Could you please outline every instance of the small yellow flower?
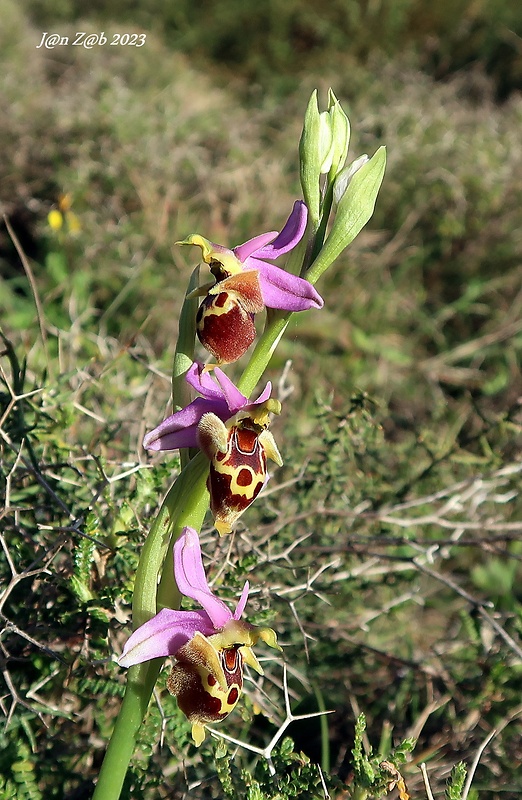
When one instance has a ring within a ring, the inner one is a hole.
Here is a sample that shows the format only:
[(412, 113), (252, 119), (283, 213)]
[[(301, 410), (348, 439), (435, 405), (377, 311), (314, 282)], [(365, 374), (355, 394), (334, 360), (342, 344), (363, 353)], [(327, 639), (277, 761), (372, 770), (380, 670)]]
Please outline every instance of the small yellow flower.
[(63, 216), (61, 212), (56, 209), (52, 209), (48, 214), (48, 218), (47, 216), (49, 226), (52, 230), (56, 232), (60, 230), (63, 226)]
[(58, 202), (58, 208), (52, 209), (47, 216), (49, 226), (53, 232), (57, 232), (63, 229), (64, 225), (69, 233), (78, 233), (81, 229), (81, 224), (77, 216), (70, 210), (71, 206), (71, 197), (68, 192), (67, 194), (60, 195)]

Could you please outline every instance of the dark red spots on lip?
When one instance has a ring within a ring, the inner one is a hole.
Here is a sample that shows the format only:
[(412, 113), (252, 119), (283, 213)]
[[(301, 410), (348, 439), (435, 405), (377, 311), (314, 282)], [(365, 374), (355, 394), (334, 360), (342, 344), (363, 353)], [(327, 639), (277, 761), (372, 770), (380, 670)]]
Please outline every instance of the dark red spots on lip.
[(229, 692), (227, 699), (229, 705), (235, 705), (239, 697), (239, 692), (237, 688), (233, 687)]
[(252, 483), (253, 477), (249, 469), (244, 468), (239, 471), (236, 479), (238, 486), (248, 486)]
[(177, 697), (178, 705), (181, 711), (192, 721), (197, 720), (203, 722), (218, 721), (226, 716), (228, 712), (224, 709), (225, 695), (218, 686), (210, 691), (206, 688), (208, 680), (208, 686), (213, 686), (212, 681), (217, 684), (216, 677), (207, 672), (204, 684), (202, 677), (195, 666), (188, 663), (178, 664), (174, 666), (167, 682), (167, 687), (170, 693)]
[(238, 515), (247, 508), (252, 502), (252, 497), (232, 492), (230, 487), (232, 479), (230, 475), (219, 472), (215, 469), (214, 464), (211, 463), (209, 476), (207, 484), (211, 497), (211, 509), (214, 515), (217, 516), (227, 510), (231, 510)]
[(222, 292), (216, 296), (213, 301), (213, 305), (218, 308), (220, 308), (224, 307), (227, 301), (227, 299), (229, 295), (226, 292)]
[(222, 701), (217, 697), (211, 695), (207, 693), (206, 696), (205, 707), (205, 711), (209, 714), (213, 714), (220, 715), (222, 708)]

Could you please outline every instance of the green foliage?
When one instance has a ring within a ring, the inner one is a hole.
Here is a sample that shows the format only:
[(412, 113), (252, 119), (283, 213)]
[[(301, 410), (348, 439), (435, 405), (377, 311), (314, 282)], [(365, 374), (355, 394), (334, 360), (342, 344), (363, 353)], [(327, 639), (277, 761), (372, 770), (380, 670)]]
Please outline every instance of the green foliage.
[(464, 762), (460, 762), (454, 766), (446, 787), (445, 794), (446, 800), (461, 800), (464, 786), (467, 775), (467, 770)]
[(25, 800), (41, 800), (44, 796), (38, 787), (38, 776), (32, 753), (32, 743), (26, 733), (33, 721), (30, 716), (26, 715), (14, 723), (11, 734), (16, 732), (17, 736), (7, 736), (5, 730), (0, 736), (0, 796), (6, 800), (21, 798)]
[(387, 793), (390, 782), (390, 766), (396, 770), (398, 766), (404, 764), (407, 756), (415, 747), (415, 739), (406, 739), (388, 755), (387, 761), (383, 761), (380, 753), (374, 756), (370, 747), (368, 752), (364, 752), (363, 740), (366, 729), (366, 720), (364, 714), (360, 714), (356, 721), (354, 743), (352, 751), (354, 779), (353, 797), (372, 795), (372, 797), (381, 797)]
[[(285, 800), (306, 795), (311, 798), (324, 798), (324, 785), (321, 780), (318, 766), (311, 763), (305, 754), (295, 752), (294, 743), (290, 737), (284, 737), (280, 746), (273, 754), (273, 763), (270, 768), (265, 760), (258, 760), (254, 769), (245, 769), (238, 771), (230, 754), (222, 741), (215, 748), (216, 769), (222, 790), (226, 796), (236, 800), (246, 797), (256, 800)], [(330, 787), (338, 788), (338, 782), (333, 780)]]

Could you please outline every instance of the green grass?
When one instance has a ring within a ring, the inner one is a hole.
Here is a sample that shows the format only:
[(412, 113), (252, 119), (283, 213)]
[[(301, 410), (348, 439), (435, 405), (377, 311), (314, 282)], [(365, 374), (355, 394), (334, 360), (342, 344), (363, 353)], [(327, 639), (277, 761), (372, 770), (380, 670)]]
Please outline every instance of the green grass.
[[(281, 102), (276, 92), (258, 91), (256, 103), (245, 104), (245, 85), (210, 77), (150, 32), (144, 49), (35, 51), (41, 35), (16, 4), (3, 1), (0, 52), (2, 70), (0, 136), (0, 201), (29, 260), (25, 269), (6, 230), (0, 233), (1, 386), (0, 418), (3, 503), (0, 512), (0, 709), (6, 720), (0, 736), (0, 798), (77, 798), (91, 795), (126, 678), (113, 659), (127, 637), (133, 579), (141, 544), (178, 464), (174, 457), (149, 458), (140, 448), (141, 438), (166, 413), (179, 307), (193, 263), (173, 243), (194, 231), (228, 245), (281, 225), (298, 193), (297, 142), (310, 89), (331, 85), (350, 110), (354, 155), (388, 145), (388, 167), (373, 221), (319, 284), (327, 307), (298, 317), (279, 347), (269, 371), (284, 403), (273, 429), (286, 465), (274, 473), (267, 494), (244, 515), (234, 537), (218, 541), (208, 526), (203, 539), (211, 577), (227, 557), (221, 592), (232, 600), (247, 577), (254, 586), (249, 620), (274, 625), (283, 644), (293, 713), (335, 709), (322, 725), (317, 720), (289, 725), (296, 753), (283, 740), (274, 755), (281, 783), (274, 785), (264, 761), (240, 751), (229, 765), (224, 749), (209, 741), (197, 753), (189, 743), (189, 728), (160, 682), (125, 790), (127, 798), (182, 797), (190, 784), (193, 797), (256, 796), (255, 792), (322, 796), (316, 767), (328, 752), (331, 796), (354, 791), (352, 749), (358, 711), (367, 715), (366, 735), (382, 761), (407, 736), (419, 740), (402, 769), (413, 797), (425, 797), (418, 765), (425, 760), (435, 795), (441, 797), (451, 770), (460, 760), (469, 765), (492, 729), (498, 732), (483, 754), (472, 784), (481, 800), (520, 795), (521, 562), (520, 425), (522, 162), (520, 97), (496, 104), (494, 84), (478, 69), (437, 83), (404, 58), (312, 71)], [(267, 660), (264, 680), (250, 684), (243, 704), (220, 729), (263, 748), (284, 720), (281, 661)], [(80, 231), (51, 230), (46, 215), (69, 192)]]

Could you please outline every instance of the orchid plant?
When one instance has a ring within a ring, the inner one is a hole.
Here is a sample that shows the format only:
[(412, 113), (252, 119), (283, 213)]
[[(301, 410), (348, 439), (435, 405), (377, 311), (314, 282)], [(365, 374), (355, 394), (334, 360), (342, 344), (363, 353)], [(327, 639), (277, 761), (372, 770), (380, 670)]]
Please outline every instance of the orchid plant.
[[(180, 450), (182, 469), (168, 491), (143, 546), (135, 580), (133, 604), (133, 632), (125, 644), (118, 663), (129, 671), (126, 692), (98, 780), (94, 800), (118, 800), (136, 738), (165, 657), (175, 659), (166, 685), (191, 723), (196, 746), (204, 740), (207, 722), (223, 720), (237, 705), (243, 686), (243, 663), (262, 673), (252, 648), (260, 640), (278, 649), (276, 634), (269, 628), (258, 628), (241, 619), (250, 589), (246, 582), (234, 612), (210, 590), (204, 570), (198, 533), (210, 508), (218, 534), (230, 534), (239, 517), (259, 495), (268, 478), (267, 458), (281, 466), (282, 459), (269, 427), (271, 414), (282, 412), (280, 402), (271, 396), (272, 386), (268, 382), (255, 401), (250, 398), (294, 312), (322, 308), (323, 301), (314, 284), (364, 226), (372, 214), (385, 169), (385, 151), (381, 146), (370, 160), (366, 155), (346, 164), (350, 129), (348, 118), (331, 90), (326, 111), (320, 112), (315, 91), (307, 108), (299, 147), (301, 183), (305, 201), (297, 200), (282, 230), (263, 233), (231, 249), (193, 233), (178, 244), (200, 247), (202, 262), (209, 267), (215, 281), (200, 286), (197, 269), (190, 280), (181, 315), (173, 372), (173, 413), (145, 436), (144, 448), (154, 451)], [(221, 368), (243, 357), (258, 336), (254, 317), (267, 308), (265, 326), (236, 386)], [(218, 364), (201, 364), (194, 359), (196, 337)], [(200, 610), (180, 610), (181, 595), (199, 603)], [(285, 269), (269, 262), (288, 254)]]

